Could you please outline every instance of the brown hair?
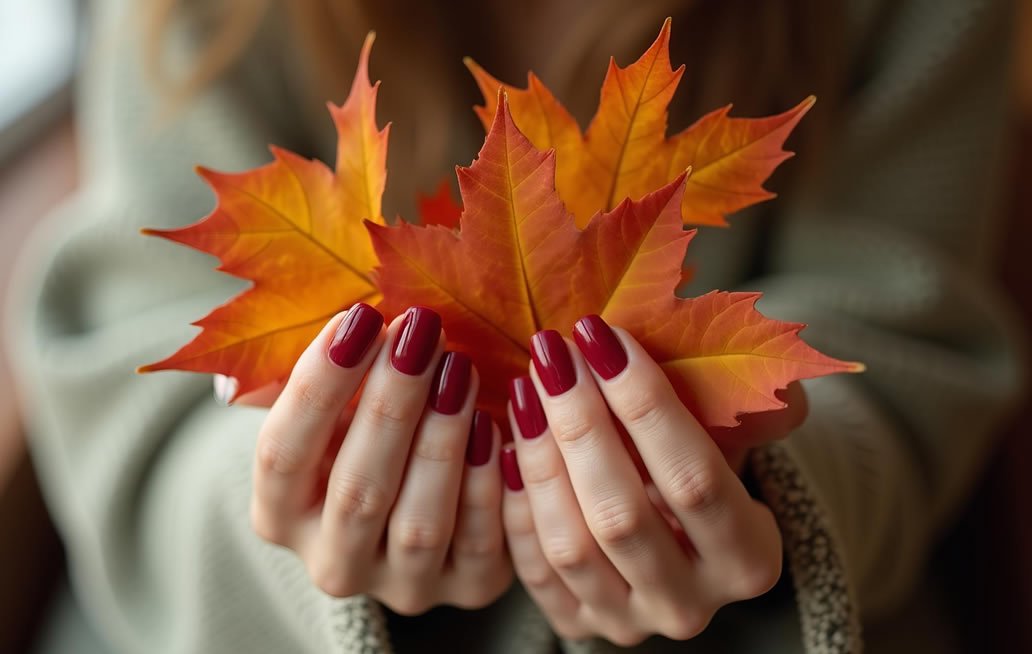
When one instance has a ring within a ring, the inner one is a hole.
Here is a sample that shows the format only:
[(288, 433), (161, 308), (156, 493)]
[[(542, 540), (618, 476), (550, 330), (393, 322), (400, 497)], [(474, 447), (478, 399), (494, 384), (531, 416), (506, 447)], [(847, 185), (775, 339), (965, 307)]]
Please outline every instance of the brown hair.
[[(841, 3), (825, 0), (720, 0), (642, 0), (631, 7), (621, 0), (507, 3), (461, 0), (438, 4), (395, 0), (222, 0), (215, 4), (186, 0), (150, 0), (144, 5), (145, 63), (153, 78), (175, 97), (188, 98), (235, 65), (270, 11), (288, 24), (294, 47), (303, 52), (312, 85), (312, 107), (328, 99), (340, 101), (349, 87), (361, 41), (368, 30), (376, 29), (380, 43), (372, 63), (372, 77), (387, 80), (380, 93), (381, 121), (392, 120), (392, 195), (431, 187), (461, 150), (469, 157), (475, 152), (475, 122), (468, 106), (480, 100), (459, 59), (469, 54), (500, 79), (520, 85), (532, 67), (580, 121), (590, 119), (609, 55), (626, 66), (649, 45), (666, 15), (674, 16), (671, 60), (688, 68), (671, 111), (671, 129), (679, 129), (703, 113), (734, 101), (737, 115), (763, 115), (787, 109), (811, 92), (820, 98), (819, 109), (806, 119), (794, 146), (812, 159), (834, 114), (846, 63)], [(171, 80), (162, 61), (162, 44), (175, 10), (190, 14), (206, 12), (209, 27), (186, 77)], [(539, 10), (557, 11), (552, 34), (545, 35), (524, 20)]]

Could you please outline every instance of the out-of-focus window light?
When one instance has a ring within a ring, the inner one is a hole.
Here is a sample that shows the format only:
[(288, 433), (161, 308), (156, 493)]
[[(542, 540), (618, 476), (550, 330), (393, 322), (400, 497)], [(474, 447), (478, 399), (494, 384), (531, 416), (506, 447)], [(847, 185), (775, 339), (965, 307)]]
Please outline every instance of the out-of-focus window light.
[(68, 89), (73, 76), (77, 57), (78, 15), (76, 0), (0, 0), (0, 159), (28, 142), (36, 132), (65, 110), (69, 96)]

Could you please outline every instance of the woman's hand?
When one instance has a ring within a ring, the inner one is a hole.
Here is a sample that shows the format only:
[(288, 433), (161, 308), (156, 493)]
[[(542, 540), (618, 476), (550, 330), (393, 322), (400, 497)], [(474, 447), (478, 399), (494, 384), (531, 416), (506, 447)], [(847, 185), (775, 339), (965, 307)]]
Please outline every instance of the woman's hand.
[[(574, 639), (599, 635), (619, 645), (633, 645), (654, 634), (685, 640), (701, 632), (721, 605), (761, 595), (774, 585), (781, 574), (782, 544), (771, 510), (751, 497), (710, 436), (680, 402), (661, 369), (625, 331), (612, 329), (595, 315), (577, 322), (574, 348), (555, 331), (540, 332), (532, 339), (532, 375), (514, 380), (511, 387), (510, 418), (517, 443), (502, 452), (503, 475), (508, 489), (503, 502), (504, 523), (516, 573), (560, 635)], [(615, 421), (623, 426), (640, 455), (651, 482), (644, 482), (623, 443)]]
[[(512, 574), (501, 525), (501, 484), (498, 456), (500, 435), (488, 415), (473, 409), (479, 379), (468, 358), (461, 353), (442, 353), (444, 340), (438, 315), (425, 308), (411, 308), (384, 332), (382, 315), (361, 303), (330, 321), (299, 359), (264, 423), (257, 442), (251, 510), (253, 527), (261, 538), (296, 551), (317, 586), (334, 597), (368, 594), (401, 614), (418, 614), (440, 603), (473, 608), (489, 604), (511, 584)], [(352, 416), (347, 407), (362, 385), (360, 398)]]

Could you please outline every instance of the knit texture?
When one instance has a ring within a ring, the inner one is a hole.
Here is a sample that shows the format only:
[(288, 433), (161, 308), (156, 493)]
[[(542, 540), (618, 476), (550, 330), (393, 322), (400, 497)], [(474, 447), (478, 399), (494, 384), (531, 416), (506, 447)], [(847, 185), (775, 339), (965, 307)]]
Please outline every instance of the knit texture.
[[(694, 290), (742, 287), (767, 293), (758, 307), (772, 317), (810, 323), (803, 338), (831, 355), (867, 362), (867, 374), (807, 382), (812, 415), (788, 440), (753, 454), (754, 471), (782, 529), (801, 622), (802, 643), (716, 646), (710, 651), (860, 652), (862, 620), (892, 613), (906, 601), (922, 574), (925, 556), (970, 491), (991, 448), (995, 426), (1019, 390), (1020, 327), (989, 281), (1005, 110), (1010, 6), (991, 0), (856, 1), (849, 5), (852, 79), (840, 122), (818, 175), (769, 204), (773, 229), (761, 233), (759, 215), (737, 216), (731, 230), (705, 230), (694, 240), (691, 255), (699, 270)], [(188, 324), (242, 288), (240, 282), (212, 272), (209, 258), (138, 234), (139, 228), (181, 226), (207, 213), (213, 200), (191, 171), (195, 164), (240, 171), (268, 161), (267, 142), (294, 147), (298, 138), (285, 92), (294, 78), (276, 50), (254, 48), (234, 73), (201, 93), (182, 113), (162, 122), (163, 101), (143, 78), (127, 0), (103, 0), (92, 3), (97, 45), (87, 67), (80, 98), (84, 184), (77, 196), (42, 224), (23, 257), (6, 331), (31, 431), (32, 452), (52, 514), (67, 546), (72, 581), (83, 606), (114, 651), (130, 653), (237, 652), (390, 652), (383, 609), (369, 598), (333, 599), (317, 591), (293, 553), (261, 542), (248, 527), (251, 462), (262, 410), (216, 407), (208, 377), (175, 372), (138, 376), (133, 368), (165, 356), (193, 335)], [(482, 651), (543, 653), (560, 645), (532, 604), (517, 602), (506, 610), (500, 636)], [(181, 33), (168, 50), (173, 65), (187, 65), (190, 42)], [(568, 652), (605, 651), (606, 643), (561, 643)], [(760, 279), (746, 275), (760, 250), (767, 264)], [(451, 651), (446, 643), (427, 643), (428, 651)]]

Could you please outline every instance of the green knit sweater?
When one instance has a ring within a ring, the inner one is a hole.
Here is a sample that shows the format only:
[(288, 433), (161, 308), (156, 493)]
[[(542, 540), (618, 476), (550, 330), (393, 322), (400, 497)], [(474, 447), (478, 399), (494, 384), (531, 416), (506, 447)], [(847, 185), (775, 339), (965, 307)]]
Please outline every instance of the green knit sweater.
[[(995, 198), (1006, 115), (1010, 6), (990, 0), (848, 2), (855, 81), (820, 173), (776, 203), (779, 219), (761, 241), (767, 263), (762, 278), (746, 278), (760, 234), (752, 217), (738, 217), (732, 230), (702, 232), (691, 248), (699, 264), (698, 289), (739, 287), (766, 292), (759, 306), (768, 316), (809, 323), (804, 338), (828, 354), (867, 362), (868, 373), (807, 382), (812, 415), (786, 442), (758, 450), (751, 460), (753, 475), (781, 522), (800, 623), (785, 625), (786, 605), (770, 599), (757, 610), (736, 607), (720, 612), (712, 633), (691, 644), (645, 643), (678, 651), (767, 651), (858, 652), (861, 623), (899, 611), (920, 583), (925, 557), (970, 491), (992, 447), (995, 426), (1019, 390), (1020, 327), (992, 285)], [(136, 42), (126, 35), (128, 0), (93, 2), (98, 41), (80, 90), (84, 184), (76, 197), (44, 223), (22, 259), (18, 295), (8, 312), (7, 339), (21, 383), (33, 454), (52, 514), (67, 546), (73, 586), (89, 618), (112, 650), (124, 652), (389, 652), (385, 612), (370, 598), (333, 599), (317, 591), (293, 554), (260, 541), (247, 524), (252, 451), (263, 411), (216, 406), (208, 377), (181, 373), (134, 375), (135, 366), (163, 357), (193, 335), (187, 324), (240, 289), (240, 283), (212, 272), (210, 259), (137, 233), (141, 226), (166, 227), (188, 223), (209, 211), (212, 199), (191, 171), (195, 163), (233, 171), (261, 164), (292, 112), (248, 66), (206, 90), (168, 125), (155, 126), (161, 100), (142, 79)], [(475, 615), (483, 633), (472, 652), (547, 652), (557, 644), (542, 617), (517, 589), (491, 610)], [(563, 643), (568, 651), (595, 651), (604, 643)], [(458, 643), (439, 642), (433, 651), (460, 651)], [(441, 620), (474, 620), (441, 613)]]

